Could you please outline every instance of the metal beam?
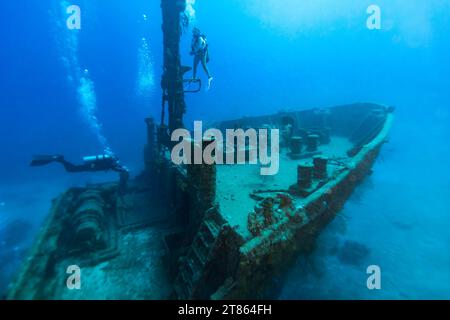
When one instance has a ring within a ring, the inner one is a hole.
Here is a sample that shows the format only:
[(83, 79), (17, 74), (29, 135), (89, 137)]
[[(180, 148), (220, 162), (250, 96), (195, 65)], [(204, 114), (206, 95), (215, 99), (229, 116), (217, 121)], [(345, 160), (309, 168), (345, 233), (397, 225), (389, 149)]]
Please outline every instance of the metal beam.
[(162, 16), (163, 24), (162, 24), (164, 52), (164, 69), (162, 77), (161, 85), (163, 93), (161, 125), (164, 125), (166, 105), (168, 106), (168, 123), (169, 135), (175, 130), (183, 127), (183, 119), (186, 109), (186, 105), (184, 100), (183, 83), (183, 71), (181, 66), (180, 51), (180, 41), (182, 33), (181, 23), (180, 25), (181, 14), (185, 11), (186, 5), (185, 0), (161, 0)]

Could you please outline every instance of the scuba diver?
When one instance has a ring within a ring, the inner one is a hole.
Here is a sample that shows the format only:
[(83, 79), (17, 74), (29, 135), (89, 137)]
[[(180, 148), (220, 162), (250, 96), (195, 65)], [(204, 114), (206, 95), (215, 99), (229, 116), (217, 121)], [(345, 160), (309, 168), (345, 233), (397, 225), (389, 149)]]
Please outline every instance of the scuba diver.
[(44, 166), (54, 162), (62, 164), (67, 172), (73, 173), (86, 172), (92, 172), (107, 171), (111, 170), (120, 173), (120, 188), (123, 192), (129, 178), (129, 170), (125, 166), (121, 165), (118, 159), (113, 155), (106, 154), (102, 155), (83, 157), (83, 163), (78, 165), (65, 160), (64, 156), (60, 155), (40, 155), (34, 156), (30, 166), (36, 167), (39, 166)]
[(208, 77), (208, 89), (210, 88), (213, 78), (210, 73), (207, 65), (210, 59), (209, 56), (209, 50), (206, 36), (203, 34), (201, 32), (198, 28), (193, 28), (193, 36), (191, 46), (191, 50), (190, 54), (194, 56), (193, 73), (193, 78), (197, 80), (197, 68), (200, 61), (205, 72)]

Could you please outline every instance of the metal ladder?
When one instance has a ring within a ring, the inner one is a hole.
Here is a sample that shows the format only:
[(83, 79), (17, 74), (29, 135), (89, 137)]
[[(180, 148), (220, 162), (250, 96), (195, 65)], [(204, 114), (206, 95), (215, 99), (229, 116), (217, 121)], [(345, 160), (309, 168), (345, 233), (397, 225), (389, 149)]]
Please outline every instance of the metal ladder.
[(195, 294), (195, 292), (205, 273), (205, 268), (212, 257), (212, 253), (216, 247), (222, 229), (213, 219), (205, 219), (201, 224), (197, 233), (192, 243), (186, 256), (180, 266), (178, 275), (175, 281), (175, 289), (178, 299), (183, 300), (191, 299)]

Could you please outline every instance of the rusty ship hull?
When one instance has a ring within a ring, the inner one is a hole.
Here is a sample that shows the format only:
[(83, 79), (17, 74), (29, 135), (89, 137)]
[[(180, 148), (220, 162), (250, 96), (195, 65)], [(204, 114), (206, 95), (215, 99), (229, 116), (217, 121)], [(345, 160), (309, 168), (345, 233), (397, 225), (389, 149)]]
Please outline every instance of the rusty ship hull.
[[(192, 201), (211, 201), (208, 206), (212, 208), (205, 213), (187, 251), (179, 262), (178, 273), (175, 283), (176, 297), (183, 299), (223, 299), (266, 298), (273, 277), (283, 273), (300, 251), (310, 251), (319, 232), (341, 209), (357, 185), (369, 173), (376, 158), (387, 138), (393, 119), (393, 109), (373, 104), (362, 103), (338, 107), (277, 114), (266, 117), (248, 118), (214, 124), (219, 128), (269, 127), (282, 129), (288, 123), (292, 125), (294, 134), (302, 135), (316, 133), (321, 141), (316, 149), (309, 150), (309, 145), (303, 148), (300, 156), (291, 155), (293, 149), (287, 146), (281, 148), (280, 171), (274, 178), (261, 177), (252, 166), (217, 166), (216, 170), (204, 169), (209, 174), (201, 181), (196, 177), (187, 177), (193, 187), (201, 185)], [(314, 174), (305, 185), (298, 167), (314, 168), (316, 159), (329, 159), (324, 174)], [(210, 193), (215, 193), (212, 200)]]

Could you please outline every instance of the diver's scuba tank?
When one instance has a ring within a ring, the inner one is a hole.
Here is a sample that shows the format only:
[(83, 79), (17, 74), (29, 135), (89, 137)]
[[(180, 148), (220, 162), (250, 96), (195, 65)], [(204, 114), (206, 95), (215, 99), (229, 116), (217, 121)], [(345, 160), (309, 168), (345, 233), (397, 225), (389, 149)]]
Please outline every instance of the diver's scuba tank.
[(107, 154), (102, 154), (104, 155), (89, 156), (83, 157), (84, 164), (85, 163), (87, 164), (92, 163), (103, 162), (112, 161), (114, 160), (112, 156)]

